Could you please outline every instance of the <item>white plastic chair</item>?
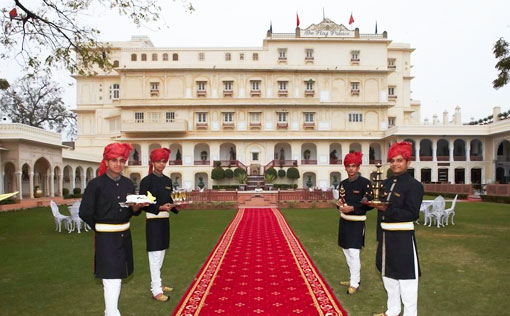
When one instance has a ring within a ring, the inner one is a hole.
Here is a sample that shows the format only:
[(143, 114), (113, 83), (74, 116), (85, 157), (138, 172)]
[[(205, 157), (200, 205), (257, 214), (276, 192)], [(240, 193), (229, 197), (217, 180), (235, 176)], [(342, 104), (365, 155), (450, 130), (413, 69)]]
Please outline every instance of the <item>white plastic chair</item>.
[(61, 214), (59, 211), (57, 204), (52, 200), (51, 199), (50, 204), (50, 205), (56, 226), (56, 231), (61, 232), (62, 225), (62, 221), (64, 222), (65, 226), (65, 228), (69, 231), (71, 231), (72, 227), (72, 221), (70, 216), (66, 216)]
[(71, 214), (72, 226), (70, 231), (68, 232), (70, 233), (76, 229), (78, 230), (78, 233), (81, 233), (81, 228), (82, 224), (85, 231), (89, 231), (87, 230), (91, 228), (79, 217), (79, 210), (81, 202), (79, 201), (75, 201), (69, 210)]
[(451, 219), (452, 225), (455, 225), (453, 219), (454, 221), (455, 211), (455, 207), (458, 195), (456, 195), (453, 200), (450, 208), (444, 210), (444, 214), (443, 218), (444, 220), (444, 224), (448, 225), (449, 218), (450, 214), (452, 216)]

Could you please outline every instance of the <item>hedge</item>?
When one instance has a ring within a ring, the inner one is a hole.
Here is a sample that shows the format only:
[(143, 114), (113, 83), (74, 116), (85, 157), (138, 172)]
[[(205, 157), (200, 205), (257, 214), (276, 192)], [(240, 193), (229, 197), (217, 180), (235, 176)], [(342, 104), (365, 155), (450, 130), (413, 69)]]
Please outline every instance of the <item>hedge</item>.
[(221, 180), (225, 178), (225, 171), (220, 167), (214, 167), (211, 173), (211, 178), (214, 180)]
[(279, 169), (278, 172), (278, 177), (282, 178), (286, 176), (286, 171), (283, 169)]
[(229, 179), (233, 178), (234, 174), (235, 173), (231, 170), (233, 169), (228, 168), (230, 169), (226, 169), (224, 172), (225, 178)]
[(469, 195), (465, 194), (445, 193), (431, 192), (425, 192), (424, 194), (426, 195), (433, 196), (435, 197), (440, 195), (445, 198), (452, 198), (452, 199), (457, 195), (458, 195), (457, 199), (467, 199)]
[(480, 196), (484, 202), (490, 202), (501, 203), (510, 204), (510, 197), (508, 196), (502, 196), (486, 195), (482, 195)]

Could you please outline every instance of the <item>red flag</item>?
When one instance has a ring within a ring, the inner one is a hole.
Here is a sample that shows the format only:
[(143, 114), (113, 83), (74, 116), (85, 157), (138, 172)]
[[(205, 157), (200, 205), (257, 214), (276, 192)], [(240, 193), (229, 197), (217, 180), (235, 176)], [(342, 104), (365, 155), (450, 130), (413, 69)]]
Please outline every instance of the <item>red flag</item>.
[(352, 13), (351, 14), (349, 21), (349, 25), (353, 24), (354, 23), (354, 19)]
[(17, 15), (17, 10), (18, 9), (14, 8), (9, 12), (10, 20), (11, 20), (17, 17), (18, 13)]
[(299, 27), (300, 23), (299, 17), (297, 13), (296, 12), (297, 22), (296, 20), (297, 24), (297, 27)]

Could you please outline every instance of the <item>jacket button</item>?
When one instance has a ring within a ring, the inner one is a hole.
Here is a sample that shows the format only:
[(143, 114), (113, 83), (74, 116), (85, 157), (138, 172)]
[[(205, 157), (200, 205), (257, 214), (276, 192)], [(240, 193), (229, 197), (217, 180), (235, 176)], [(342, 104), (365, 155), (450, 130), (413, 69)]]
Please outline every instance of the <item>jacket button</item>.
[(121, 237), (124, 237), (124, 234), (121, 234)]

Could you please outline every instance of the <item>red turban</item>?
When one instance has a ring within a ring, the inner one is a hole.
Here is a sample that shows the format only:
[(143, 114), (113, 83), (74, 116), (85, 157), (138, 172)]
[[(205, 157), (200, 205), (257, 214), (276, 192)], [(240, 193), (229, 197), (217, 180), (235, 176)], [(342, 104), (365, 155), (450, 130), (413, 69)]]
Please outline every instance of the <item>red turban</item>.
[(150, 156), (149, 169), (149, 173), (150, 175), (153, 171), (153, 162), (164, 160), (166, 163), (169, 159), (169, 157), (171, 150), (167, 148), (158, 148), (153, 150), (152, 149)]
[(101, 162), (98, 173), (99, 176), (104, 174), (107, 170), (107, 166), (106, 161), (116, 158), (121, 157), (127, 160), (131, 151), (134, 148), (130, 144), (124, 143), (113, 143), (106, 146), (103, 153), (103, 159)]
[(411, 143), (403, 141), (404, 142), (397, 142), (393, 144), (390, 148), (388, 152), (388, 161), (392, 159), (392, 158), (396, 156), (401, 155), (404, 159), (409, 161), (412, 155), (412, 147)]
[(347, 154), (344, 159), (344, 166), (346, 167), (349, 165), (354, 163), (356, 166), (360, 166), (362, 163), (362, 158), (363, 154), (360, 152), (353, 152)]

